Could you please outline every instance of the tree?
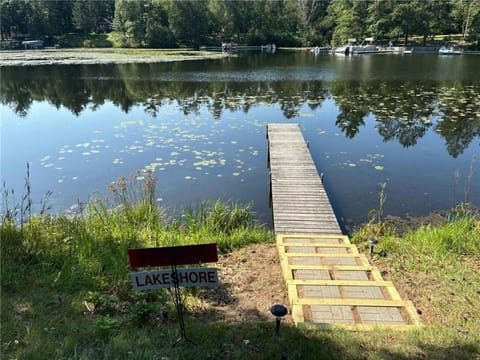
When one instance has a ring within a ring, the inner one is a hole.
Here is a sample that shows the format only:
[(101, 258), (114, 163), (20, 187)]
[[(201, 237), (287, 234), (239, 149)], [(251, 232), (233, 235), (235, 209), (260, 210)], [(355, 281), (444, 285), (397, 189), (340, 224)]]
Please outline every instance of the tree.
[[(263, 35), (264, 43), (274, 43), (284, 45), (294, 45), (298, 42), (293, 38), (298, 28), (298, 21), (295, 16), (291, 16), (295, 11), (291, 2), (282, 0), (266, 0), (263, 14), (259, 13), (261, 21), (258, 31)], [(310, 40), (313, 36), (309, 38)]]
[(144, 10), (146, 23), (145, 26), (145, 34), (144, 45), (148, 47), (159, 48), (157, 47), (172, 48), (176, 46), (175, 37), (168, 27), (168, 15), (163, 3), (160, 1), (154, 1), (145, 6)]
[(87, 33), (93, 32), (96, 28), (97, 14), (97, 9), (93, 0), (76, 0), (73, 4), (72, 15), (73, 19), (72, 20), (74, 25), (76, 29), (81, 31)]
[(129, 0), (115, 0), (115, 9), (113, 27), (117, 33), (120, 43), (119, 45), (123, 47), (142, 47), (145, 38), (146, 28), (144, 7), (145, 3), (144, 1)]
[(41, 35), (48, 34), (47, 24), (48, 18), (48, 11), (47, 7), (46, 2), (38, 0), (34, 0), (32, 1), (26, 2), (28, 6), (26, 8), (26, 14), (23, 16), (26, 16), (26, 33), (34, 37), (41, 37)]
[(318, 27), (317, 25), (324, 16), (326, 16), (327, 10), (331, 0), (300, 0), (295, 2), (296, 8), (296, 12), (298, 15), (299, 23), (299, 27), (302, 39), (305, 44), (308, 44), (312, 42), (315, 42), (318, 37)]
[(225, 1), (225, 5), (228, 13), (229, 19), (233, 26), (233, 32), (236, 33), (238, 39), (242, 39), (242, 35), (248, 34), (252, 29), (255, 17), (255, 2), (251, 1), (243, 0), (237, 1)]
[(69, 1), (56, 0), (46, 1), (47, 13), (47, 27), (49, 35), (58, 35), (68, 33), (73, 31), (74, 27), (72, 21), (72, 15), (73, 3)]
[(85, 33), (94, 32), (100, 32), (105, 30), (101, 28), (101, 23), (105, 20), (111, 20), (113, 16), (115, 3), (111, 0), (104, 1), (86, 0), (77, 0), (73, 3), (72, 14), (72, 20), (75, 28)]
[(173, 1), (170, 2), (168, 11), (170, 28), (177, 39), (190, 45), (199, 46), (203, 38), (207, 36), (209, 17), (208, 5), (207, 1), (202, 0), (190, 1)]
[[(26, 33), (26, 25), (24, 22), (24, 18), (22, 15), (22, 9), (19, 2), (14, 0), (2, 0), (0, 3), (0, 26), (1, 36), (2, 40), (15, 36), (19, 33)], [(24, 6), (23, 10), (25, 10)]]
[(224, 0), (210, 0), (208, 5), (209, 11), (211, 15), (211, 20), (209, 23), (209, 34), (218, 38), (223, 42), (224, 40), (229, 39), (233, 36), (234, 32), (233, 22), (231, 21), (230, 14), (228, 11), (226, 3)]
[(412, 0), (407, 0), (393, 4), (394, 5), (392, 16), (396, 29), (398, 33), (403, 34), (404, 38), (404, 46), (408, 46), (408, 39), (410, 35), (415, 33), (416, 28), (417, 24), (417, 13), (415, 5)]
[(367, 8), (368, 3), (366, 1), (344, 0), (332, 0), (327, 10), (330, 22), (334, 24), (334, 29), (332, 37), (332, 41), (335, 46), (346, 42), (348, 39), (353, 38), (360, 40), (365, 37), (367, 28), (366, 23), (368, 7)]
[(367, 21), (369, 33), (373, 35), (377, 39), (383, 40), (389, 38), (393, 36), (392, 32), (395, 26), (394, 22), (392, 18), (392, 14), (394, 7), (394, 0), (376, 0), (369, 4)]
[(414, 0), (413, 5), (416, 10), (416, 25), (417, 33), (423, 36), (423, 46), (426, 46), (427, 38), (429, 36), (433, 36), (437, 33), (442, 33), (444, 29), (448, 26), (450, 5), (448, 2), (440, 0)]
[(460, 25), (462, 34), (464, 39), (466, 39), (470, 33), (472, 26), (476, 23), (480, 22), (480, 2), (477, 0), (453, 0), (453, 7), (452, 14), (454, 19), (456, 23)]

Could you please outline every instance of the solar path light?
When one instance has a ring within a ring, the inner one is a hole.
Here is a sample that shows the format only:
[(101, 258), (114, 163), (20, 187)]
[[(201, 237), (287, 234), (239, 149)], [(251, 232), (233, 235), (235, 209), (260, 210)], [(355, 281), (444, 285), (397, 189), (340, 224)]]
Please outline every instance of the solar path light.
[(378, 240), (374, 238), (370, 238), (368, 241), (370, 250), (370, 255), (373, 255), (374, 253), (374, 248), (377, 243), (378, 245)]
[(286, 307), (280, 304), (275, 304), (277, 305), (273, 305), (270, 309), (271, 313), (276, 317), (276, 321), (275, 336), (279, 336), (280, 326), (281, 319), (288, 313), (288, 311)]

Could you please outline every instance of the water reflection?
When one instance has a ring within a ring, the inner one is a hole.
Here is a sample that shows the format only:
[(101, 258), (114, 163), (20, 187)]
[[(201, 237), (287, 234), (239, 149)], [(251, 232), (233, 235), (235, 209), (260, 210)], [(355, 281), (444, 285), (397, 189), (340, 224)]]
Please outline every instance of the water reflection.
[[(222, 61), (205, 61), (185, 63), (2, 68), (0, 99), (2, 105), (2, 180), (21, 195), (26, 162), (30, 163), (34, 199), (39, 199), (47, 190), (55, 192), (49, 204), (58, 212), (88, 198), (92, 191), (102, 191), (108, 183), (122, 176), (142, 177), (146, 169), (158, 176), (158, 203), (167, 207), (178, 207), (208, 199), (221, 199), (253, 204), (258, 218), (269, 224), (271, 214), (268, 204), (268, 179), (265, 125), (269, 122), (299, 122), (319, 171), (325, 172), (325, 185), (338, 216), (344, 224), (358, 224), (366, 220), (369, 210), (377, 206), (376, 191), (379, 182), (388, 182), (387, 214), (422, 214), (452, 206), (452, 198), (463, 200), (472, 157), (478, 155), (479, 133), (480, 76), (475, 58), (461, 57), (449, 65), (437, 57), (364, 56), (341, 59), (332, 56), (316, 57), (303, 54), (254, 55)], [(475, 204), (480, 204), (480, 182), (474, 173), (469, 198)], [(454, 172), (461, 174), (458, 184), (454, 185)]]
[[(332, 98), (338, 108), (336, 126), (348, 138), (354, 138), (364, 126), (366, 117), (372, 113), (375, 117), (377, 130), (385, 142), (397, 141), (404, 147), (414, 146), (432, 127), (444, 140), (449, 154), (453, 157), (459, 156), (480, 133), (480, 84), (466, 81), (450, 83), (434, 81), (390, 80), (378, 80), (290, 81), (286, 80), (229, 82), (225, 81), (164, 81), (168, 74), (175, 73), (179, 64), (164, 65), (160, 72), (157, 66), (129, 64), (116, 66), (62, 66), (18, 68), (14, 67), (3, 68), (0, 89), (1, 104), (8, 105), (18, 116), (25, 117), (34, 101), (46, 101), (56, 108), (65, 107), (77, 116), (86, 111), (95, 111), (107, 102), (113, 103), (125, 113), (130, 112), (133, 106), (142, 106), (145, 112), (155, 118), (162, 107), (176, 105), (183, 114), (198, 114), (202, 108), (206, 107), (214, 119), (220, 119), (225, 111), (242, 111), (246, 114), (254, 107), (279, 105), (283, 116), (288, 119), (300, 116), (302, 107), (306, 105), (312, 110), (320, 109), (325, 99)], [(245, 66), (251, 66), (252, 61), (261, 69), (261, 64), (256, 64), (255, 58), (246, 61)]]

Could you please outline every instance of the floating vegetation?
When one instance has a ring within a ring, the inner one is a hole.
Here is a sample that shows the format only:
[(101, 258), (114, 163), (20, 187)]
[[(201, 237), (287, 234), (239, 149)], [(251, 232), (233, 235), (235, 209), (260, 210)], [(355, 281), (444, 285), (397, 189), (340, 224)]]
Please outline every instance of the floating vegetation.
[(124, 129), (130, 126), (133, 126), (138, 125), (142, 126), (144, 125), (144, 121), (142, 120), (137, 120), (139, 121), (134, 120), (131, 120), (127, 121), (122, 121), (118, 126), (118, 128), (120, 128)]
[(316, 116), (312, 113), (306, 113), (302, 112), (298, 114), (300, 115), (298, 116), (305, 118), (312, 118)]

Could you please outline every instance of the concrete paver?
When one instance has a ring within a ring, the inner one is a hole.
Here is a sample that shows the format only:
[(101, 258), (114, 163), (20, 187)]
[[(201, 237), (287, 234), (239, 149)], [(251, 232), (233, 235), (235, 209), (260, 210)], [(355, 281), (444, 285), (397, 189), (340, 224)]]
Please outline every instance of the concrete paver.
[(403, 318), (399, 309), (394, 307), (376, 307), (358, 306), (357, 310), (363, 323), (386, 324), (405, 324), (405, 320)]
[(342, 288), (344, 292), (346, 298), (357, 299), (385, 299), (384, 295), (379, 287), (367, 286), (343, 286)]
[(303, 292), (303, 298), (326, 298), (330, 299), (337, 298), (341, 298), (340, 290), (338, 286), (311, 285), (302, 286)]
[(301, 257), (291, 256), (293, 257), (289, 257), (290, 263), (290, 265), (322, 265), (322, 258), (320, 257)]
[(324, 257), (325, 261), (326, 264), (331, 265), (359, 265), (355, 257)]
[(338, 280), (362, 280), (360, 281), (368, 280), (368, 276), (366, 271), (354, 271), (346, 270), (340, 271), (342, 270), (336, 270), (334, 273), (334, 278)]
[(355, 322), (351, 307), (347, 306), (323, 305), (310, 305), (310, 309), (312, 316), (312, 321), (320, 323), (353, 323)]
[(345, 248), (334, 248), (322, 247), (318, 247), (316, 252), (320, 254), (344, 254), (348, 253), (348, 250)]
[(316, 248), (312, 246), (313, 247), (306, 247), (308, 246), (303, 247), (293, 246), (289, 246), (287, 247), (286, 248), (286, 252), (289, 253), (314, 253), (316, 252)]
[(293, 278), (299, 280), (329, 280), (331, 279), (329, 271), (325, 270), (315, 270), (301, 269), (297, 269), (299, 270), (294, 270), (293, 273), (294, 274)]

